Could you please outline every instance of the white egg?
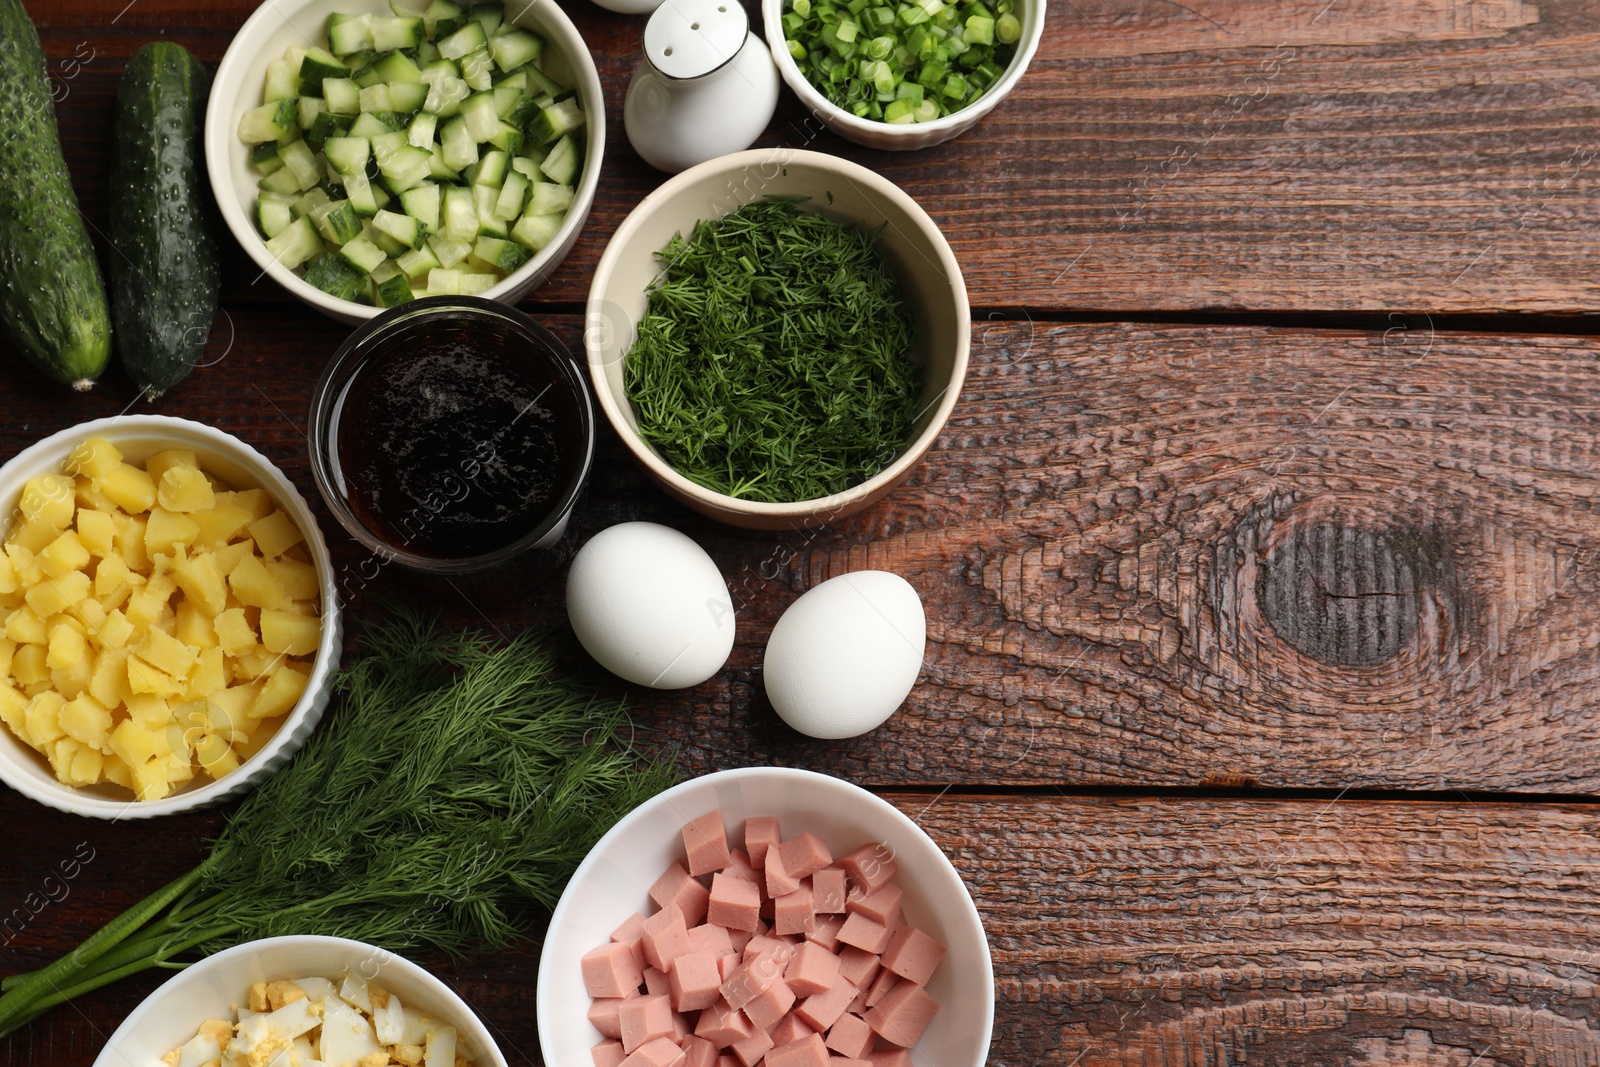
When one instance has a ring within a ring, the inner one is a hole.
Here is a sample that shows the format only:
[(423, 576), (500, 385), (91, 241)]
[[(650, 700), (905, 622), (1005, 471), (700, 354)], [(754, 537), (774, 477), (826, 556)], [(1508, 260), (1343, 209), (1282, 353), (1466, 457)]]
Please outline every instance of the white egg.
[(604, 667), (627, 681), (658, 689), (694, 687), (717, 673), (727, 660), (735, 638), (735, 616), (728, 588), (715, 563), (695, 541), (678, 531), (654, 523), (632, 522), (612, 526), (594, 536), (575, 556), (566, 582), (568, 620), (584, 648)]
[(765, 690), (775, 710), (793, 729), (816, 738), (835, 739), (856, 736), (878, 727), (901, 705), (915, 683), (922, 664), (926, 640), (926, 620), (920, 596), (901, 576), (885, 571), (859, 571), (831, 578), (802, 595), (778, 620), (766, 649), (763, 667)]

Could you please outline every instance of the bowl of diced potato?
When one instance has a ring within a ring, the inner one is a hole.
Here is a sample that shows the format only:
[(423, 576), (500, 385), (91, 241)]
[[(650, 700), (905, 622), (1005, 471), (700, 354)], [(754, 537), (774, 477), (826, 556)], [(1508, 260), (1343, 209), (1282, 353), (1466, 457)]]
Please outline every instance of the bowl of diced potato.
[(200, 423), (158, 415), (131, 415), (83, 423), (50, 436), (0, 466), (0, 760), (0, 780), (32, 799), (61, 810), (98, 818), (140, 818), (199, 808), (242, 791), (283, 765), (305, 741), (326, 708), (343, 638), (332, 562), (314, 517), (294, 485), (269, 459), (236, 437)]

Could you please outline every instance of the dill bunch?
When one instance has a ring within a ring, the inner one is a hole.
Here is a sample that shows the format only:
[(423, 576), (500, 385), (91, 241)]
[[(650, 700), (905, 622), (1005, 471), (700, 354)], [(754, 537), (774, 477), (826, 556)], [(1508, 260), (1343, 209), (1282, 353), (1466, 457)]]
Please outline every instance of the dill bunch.
[(679, 233), (658, 257), (665, 269), (651, 288), (648, 305), (623, 368), (626, 392), (638, 419), (639, 433), (680, 473), (702, 486), (735, 497), (771, 502), (806, 501), (846, 490), (881, 471), (905, 448), (916, 418), (922, 386), (921, 370), (907, 358), (914, 334), (895, 279), (875, 247), (874, 235), (798, 207), (802, 198), (774, 197), (751, 203), (720, 219), (698, 222), (687, 240)]
[(314, 933), (357, 939), (396, 951), (428, 946), (461, 955), (506, 948), (539, 922), (591, 845), (625, 813), (672, 782), (671, 764), (648, 761), (621, 739), (624, 710), (551, 678), (554, 662), (533, 632), (496, 646), (477, 633), (445, 634), (407, 614), (367, 628), (365, 652), (340, 675), (338, 711), (287, 767), (268, 779), (233, 813), (202, 864), (118, 917), (68, 955), (35, 973), (7, 977), (0, 985), (0, 1035), (11, 1032), (60, 1002), (150, 967), (182, 968), (185, 959), (265, 936)]

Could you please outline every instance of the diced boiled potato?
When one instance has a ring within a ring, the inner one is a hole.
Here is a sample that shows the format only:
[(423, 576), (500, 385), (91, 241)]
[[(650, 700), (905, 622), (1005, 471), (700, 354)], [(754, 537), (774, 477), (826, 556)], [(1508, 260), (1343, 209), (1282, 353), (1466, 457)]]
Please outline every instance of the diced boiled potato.
[(291, 519), (281, 511), (274, 511), (269, 515), (250, 523), (248, 528), (262, 554), (267, 557), (279, 557), (288, 549), (304, 540), (303, 534)]
[(104, 596), (120, 588), (128, 583), (131, 572), (122, 556), (113, 552), (100, 560), (95, 569), (94, 592), (96, 596)]
[(284, 656), (259, 646), (249, 652), (232, 658), (231, 665), (236, 679), (264, 679), (283, 663)]
[(88, 575), (80, 571), (74, 571), (43, 581), (29, 588), (25, 596), (26, 603), (41, 617), (59, 614), (75, 603), (91, 595), (92, 581)]
[(11, 674), (14, 680), (22, 686), (30, 686), (49, 681), (50, 671), (46, 663), (46, 646), (39, 644), (27, 644), (17, 648), (13, 656)]
[(0, 553), (0, 597), (16, 592), (19, 587), (19, 582), (14, 563), (9, 555)]
[(245, 558), (252, 555), (255, 551), (255, 546), (253, 540), (247, 539), (213, 550), (212, 554), (218, 570), (224, 575), (228, 574)]
[(279, 610), (263, 609), (260, 616), (261, 644), (270, 651), (293, 656), (304, 656), (315, 653), (320, 635), (320, 622), (316, 617), (296, 614)]
[(58, 780), (71, 785), (71, 768), (74, 759), (81, 749), (80, 744), (71, 738), (61, 737), (43, 747), (42, 751), (45, 753)]
[(75, 526), (79, 542), (93, 555), (103, 558), (109, 555), (114, 551), (116, 527), (111, 515), (105, 512), (80, 507), (77, 512)]
[(118, 724), (111, 733), (110, 746), (113, 752), (131, 768), (137, 769), (149, 760), (156, 758), (156, 740), (158, 732), (130, 719)]
[(154, 481), (159, 485), (168, 471), (178, 468), (199, 469), (198, 455), (193, 450), (179, 449), (169, 449), (152, 455), (144, 462), (144, 468)]
[(119, 465), (123, 458), (122, 453), (106, 440), (99, 438), (91, 438), (76, 447), (69, 457), (65, 465), (66, 473), (82, 475), (90, 479), (99, 480)]
[(64, 735), (64, 731), (59, 721), (59, 713), (67, 702), (58, 693), (44, 692), (32, 698), (28, 707), (25, 718), (28, 742), (42, 751), (44, 747)]
[(236, 685), (212, 694), (210, 700), (228, 720), (241, 730), (251, 721), (250, 712), (254, 707), (263, 688), (262, 684), (257, 681), (246, 684)]
[(199, 526), (199, 533), (194, 543), (198, 547), (219, 549), (240, 533), (252, 519), (252, 512), (236, 503), (217, 498), (211, 508), (190, 512), (190, 518)]
[(48, 638), (44, 620), (33, 608), (25, 605), (11, 612), (5, 623), (5, 637), (19, 644), (44, 644)]
[(127, 672), (130, 690), (134, 694), (149, 694), (164, 697), (172, 697), (181, 695), (185, 688), (165, 672), (136, 656), (129, 656), (127, 663)]
[(229, 678), (224, 651), (218, 647), (210, 647), (200, 652), (197, 665), (190, 675), (185, 695), (192, 700), (202, 699), (227, 686)]
[(68, 528), (71, 524), (75, 508), (75, 492), (72, 480), (64, 474), (51, 473), (38, 476), (25, 483), (18, 507), (26, 520), (39, 522), (59, 532)]
[(96, 784), (102, 780), (104, 757), (98, 747), (92, 747), (86, 744), (81, 747), (73, 758), (69, 772), (70, 784), (77, 786), (87, 786)]
[(26, 550), (30, 557), (38, 553), (58, 536), (60, 530), (42, 518), (34, 518), (24, 522), (11, 533), (8, 542)]
[(150, 509), (156, 503), (156, 487), (154, 479), (144, 470), (126, 463), (120, 463), (96, 482), (103, 493), (120, 508), (132, 515), (138, 515)]
[(155, 624), (167, 607), (168, 600), (176, 590), (176, 582), (170, 577), (161, 575), (152, 578), (131, 594), (124, 613), (137, 628), (147, 628)]
[(147, 694), (139, 694), (131, 697), (125, 701), (130, 720), (150, 731), (162, 730), (174, 720), (168, 701), (158, 696)]
[(123, 649), (135, 632), (135, 628), (120, 609), (113, 609), (107, 612), (105, 621), (99, 627), (99, 636), (102, 646), (108, 649)]
[(85, 659), (67, 667), (51, 669), (49, 675), (50, 686), (66, 700), (73, 700), (86, 691), (92, 679), (92, 662)]
[(195, 759), (212, 778), (218, 778), (238, 768), (238, 759), (231, 746), (231, 740), (214, 733), (204, 733), (195, 749)]
[(13, 657), (17, 647), (16, 642), (8, 638), (0, 637), (0, 680), (9, 675)]
[(257, 645), (257, 636), (242, 608), (228, 608), (217, 615), (213, 622), (219, 645), (229, 655), (240, 655), (248, 652)]
[(112, 754), (103, 756), (102, 773), (104, 780), (132, 791), (134, 783), (131, 770), (125, 762), (118, 756)]
[(127, 682), (126, 653), (119, 648), (105, 648), (96, 657), (87, 692), (106, 707), (116, 707), (123, 702), (123, 691)]
[[(217, 646), (217, 638), (210, 615), (195, 605), (192, 598), (179, 602), (175, 610), (176, 618), (174, 636), (184, 644), (196, 649), (205, 649)], [(181, 579), (179, 588), (184, 588)]]
[(226, 500), (250, 511), (252, 520), (263, 518), (270, 514), (274, 507), (272, 499), (265, 490), (256, 488), (247, 490), (236, 491), (231, 494), (219, 494), (219, 500)]
[(309, 680), (308, 676), (294, 667), (284, 665), (270, 675), (256, 700), (255, 704), (248, 712), (249, 717), (255, 719), (273, 718), (291, 710), (306, 690)]
[(75, 531), (69, 529), (63, 532), (39, 553), (39, 559), (45, 574), (51, 577), (60, 577), (70, 572), (81, 570), (90, 562), (91, 555)]
[(160, 507), (173, 512), (192, 513), (212, 508), (216, 502), (214, 490), (204, 474), (194, 466), (175, 466), (165, 471), (160, 477), (157, 490), (157, 499)]
[(151, 562), (145, 549), (145, 534), (146, 522), (142, 517), (118, 514), (112, 517), (117, 529), (116, 550), (123, 558), (130, 570), (142, 573), (149, 572)]
[(228, 587), (213, 553), (201, 551), (192, 558), (186, 558), (175, 566), (174, 575), (178, 586), (198, 610), (208, 617), (217, 615), (226, 607)]
[(66, 734), (86, 746), (98, 750), (107, 745), (113, 725), (112, 714), (103, 704), (86, 692), (65, 703), (58, 715), (59, 724)]
[(63, 616), (60, 621), (54, 622), (50, 629), (46, 665), (52, 669), (67, 668), (83, 662), (88, 658), (88, 644), (84, 633)]
[(197, 651), (176, 638), (158, 630), (150, 630), (135, 651), (137, 656), (175, 678), (185, 678), (197, 662)]
[(107, 611), (96, 599), (86, 598), (79, 601), (69, 609), (69, 614), (83, 624), (85, 632), (89, 634), (92, 641), (98, 642), (98, 631), (107, 618)]
[(147, 521), (145, 540), (146, 551), (153, 556), (160, 554), (171, 555), (177, 547), (192, 545), (199, 534), (199, 526), (187, 515), (158, 506), (150, 511)]
[(319, 582), (315, 567), (310, 564), (287, 558), (281, 558), (264, 563), (267, 569), (280, 584), (289, 598), (296, 601), (316, 602), (319, 594)]
[(166, 760), (153, 758), (142, 763), (133, 765), (134, 790), (138, 799), (142, 801), (148, 801), (162, 799), (171, 791), (171, 784), (166, 777)]
[(235, 595), (242, 604), (255, 607), (280, 609), (287, 599), (284, 589), (265, 567), (259, 557), (247, 556), (238, 563), (229, 574), (228, 581)]
[(15, 734), (25, 739), (27, 734), (26, 725), (26, 715), (29, 705), (29, 698), (9, 684), (0, 681), (0, 720)]

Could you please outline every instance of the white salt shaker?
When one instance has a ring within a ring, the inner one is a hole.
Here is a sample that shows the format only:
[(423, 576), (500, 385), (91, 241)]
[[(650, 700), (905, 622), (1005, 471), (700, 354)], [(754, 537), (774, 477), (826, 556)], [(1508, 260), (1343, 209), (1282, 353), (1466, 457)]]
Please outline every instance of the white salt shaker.
[(644, 53), (631, 79), (624, 105), (624, 128), (631, 145), (648, 164), (666, 172), (677, 172), (714, 157), (745, 149), (761, 134), (773, 116), (779, 92), (779, 76), (767, 46), (749, 31), (749, 19), (739, 0), (666, 0), (652, 13), (644, 32)]

